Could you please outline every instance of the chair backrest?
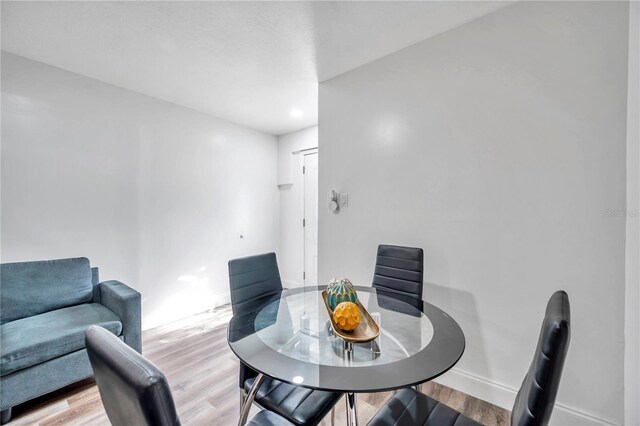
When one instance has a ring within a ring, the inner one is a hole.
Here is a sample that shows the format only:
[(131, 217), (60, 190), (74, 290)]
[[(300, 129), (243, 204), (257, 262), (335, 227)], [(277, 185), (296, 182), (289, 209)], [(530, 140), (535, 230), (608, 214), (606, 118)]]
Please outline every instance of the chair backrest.
[(570, 306), (567, 293), (563, 291), (557, 291), (550, 299), (547, 305), (546, 312), (533, 360), (516, 398), (512, 412), (511, 425), (516, 426), (528, 426), (547, 425), (553, 409), (570, 340)]
[(253, 309), (260, 307), (267, 300), (282, 290), (282, 285), (281, 281), (275, 253), (267, 253), (232, 260), (228, 261), (231, 300), (232, 308), (234, 314), (249, 312)]
[(135, 425), (176, 426), (180, 424), (169, 385), (165, 377), (159, 369), (107, 330), (98, 326), (90, 326), (86, 333), (86, 346), (100, 394), (110, 422), (115, 426)]
[(90, 303), (93, 298), (92, 273), (89, 260), (85, 258), (69, 258), (56, 260), (7, 263), (0, 265), (0, 280), (2, 287), (2, 291), (0, 295), (1, 324), (58, 309), (85, 303)]
[(390, 296), (395, 297), (401, 300), (404, 299), (422, 301), (423, 284), (424, 256), (423, 249), (389, 245), (379, 245), (378, 247), (373, 280), (373, 287), (384, 294)]
[[(249, 314), (272, 300), (275, 300), (277, 294), (283, 290), (275, 253), (268, 253), (230, 260), (228, 264), (232, 310), (235, 315)], [(257, 376), (257, 372), (240, 361), (239, 376), (239, 385), (241, 389), (246, 379)]]

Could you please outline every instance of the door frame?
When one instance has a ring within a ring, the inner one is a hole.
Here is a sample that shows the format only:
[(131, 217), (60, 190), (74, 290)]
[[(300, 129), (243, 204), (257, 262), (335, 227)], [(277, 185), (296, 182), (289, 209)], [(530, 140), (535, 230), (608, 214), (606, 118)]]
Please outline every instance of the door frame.
[[(301, 158), (299, 170), (299, 175), (301, 184), (300, 199), (303, 222), (306, 220), (305, 201), (306, 192), (305, 189), (305, 176), (304, 169), (305, 165), (304, 156), (309, 155), (318, 154), (318, 175), (319, 173), (319, 148), (316, 147), (299, 151)], [(303, 273), (302, 280), (302, 286), (306, 287), (306, 243), (305, 228), (303, 225), (302, 234), (302, 244), (303, 248), (302, 259), (302, 269)], [(319, 190), (319, 178), (318, 181), (318, 202), (320, 197)], [(316, 215), (319, 216), (319, 210)], [(304, 222), (301, 223), (301, 227), (302, 225)]]

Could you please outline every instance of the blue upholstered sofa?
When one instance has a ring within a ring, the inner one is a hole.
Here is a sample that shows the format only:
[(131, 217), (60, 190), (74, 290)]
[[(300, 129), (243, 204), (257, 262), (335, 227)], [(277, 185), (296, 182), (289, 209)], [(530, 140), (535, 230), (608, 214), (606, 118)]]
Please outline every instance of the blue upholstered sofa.
[(10, 419), (12, 407), (93, 375), (85, 347), (84, 333), (90, 325), (100, 325), (114, 334), (137, 351), (141, 352), (141, 298), (138, 292), (117, 281), (98, 282), (98, 268), (92, 268), (87, 258), (74, 258), (45, 261), (0, 264), (0, 406), (3, 424)]

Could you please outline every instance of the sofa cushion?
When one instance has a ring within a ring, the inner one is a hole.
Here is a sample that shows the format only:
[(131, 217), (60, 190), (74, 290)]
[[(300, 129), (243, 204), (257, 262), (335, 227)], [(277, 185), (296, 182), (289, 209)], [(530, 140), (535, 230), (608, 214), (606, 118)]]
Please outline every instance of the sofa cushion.
[(92, 273), (88, 258), (73, 258), (56, 260), (13, 263), (0, 264), (0, 283), (2, 291), (0, 295), (1, 324), (62, 308), (92, 301)]
[(0, 377), (8, 374), (64, 355), (85, 348), (85, 331), (91, 325), (100, 325), (119, 337), (122, 330), (122, 323), (116, 314), (100, 304), (91, 303), (69, 307), (14, 321), (0, 326), (0, 345), (1, 349), (0, 366)]

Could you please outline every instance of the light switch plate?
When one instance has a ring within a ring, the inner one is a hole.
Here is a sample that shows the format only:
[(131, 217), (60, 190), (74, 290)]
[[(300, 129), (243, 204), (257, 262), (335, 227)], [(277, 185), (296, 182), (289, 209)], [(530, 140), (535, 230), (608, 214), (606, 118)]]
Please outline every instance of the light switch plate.
[(340, 194), (340, 205), (343, 207), (348, 207), (348, 193), (346, 194)]

